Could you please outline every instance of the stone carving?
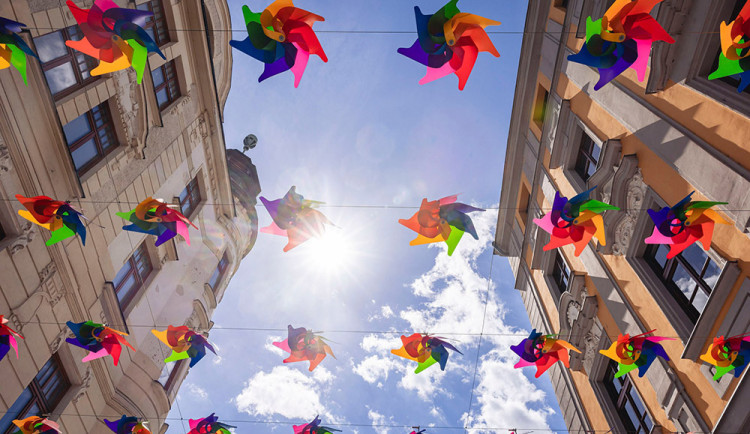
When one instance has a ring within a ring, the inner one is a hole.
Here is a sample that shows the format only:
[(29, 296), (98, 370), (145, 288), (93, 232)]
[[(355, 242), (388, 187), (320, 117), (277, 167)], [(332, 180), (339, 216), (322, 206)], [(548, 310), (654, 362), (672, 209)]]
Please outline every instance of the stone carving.
[(71, 401), (76, 405), (82, 397), (83, 397), (90, 386), (93, 379), (93, 374), (90, 366), (87, 366), (86, 370), (82, 378), (81, 384), (76, 387), (74, 396)]
[(558, 122), (561, 109), (561, 103), (553, 96), (548, 103), (548, 108), (552, 109), (548, 113), (545, 120), (546, 130), (546, 134), (544, 138), (544, 142), (546, 147), (551, 150), (558, 127)]
[(12, 244), (8, 247), (11, 255), (14, 255), (22, 250), (35, 238), (36, 232), (33, 227), (34, 225), (30, 222), (26, 221), (21, 228), (21, 233), (16, 236)]
[(62, 346), (66, 339), (71, 333), (67, 327), (64, 327), (55, 337), (50, 344), (50, 350), (53, 355), (58, 352)]
[(142, 116), (139, 112), (141, 98), (143, 90), (137, 85), (136, 78), (136, 74), (134, 70), (130, 69), (114, 75), (113, 81), (116, 91), (115, 99), (117, 112), (124, 134), (124, 143), (127, 153), (130, 158), (137, 158), (145, 145), (140, 139), (141, 132), (138, 130), (143, 129), (142, 123), (138, 120)]
[[(596, 334), (592, 331), (596, 322), (596, 316), (598, 309), (598, 303), (596, 297), (588, 294), (584, 285), (586, 276), (582, 274), (573, 274), (569, 286), (569, 290), (562, 294), (559, 304), (560, 322), (560, 335), (572, 344), (583, 351), (583, 354), (575, 353), (570, 353), (570, 363), (571, 369), (581, 371), (584, 366), (584, 362), (588, 346), (593, 345)], [(598, 337), (595, 342), (598, 346)]]
[(57, 271), (55, 262), (51, 262), (39, 272), (40, 283), (31, 295), (22, 303), (18, 306), (12, 309), (9, 316), (20, 332), (25, 323), (29, 322), (36, 314), (40, 307), (43, 301), (47, 301), (52, 308), (64, 297), (66, 292), (60, 283), (53, 279)]
[(612, 253), (616, 255), (624, 255), (626, 254), (632, 238), (637, 220), (642, 213), (641, 209), (643, 205), (645, 196), (648, 187), (645, 183), (639, 167), (627, 185), (627, 194), (626, 209), (622, 218), (615, 227), (614, 234), (614, 241), (612, 247)]
[(0, 173), (4, 173), (9, 171), (12, 166), (12, 162), (8, 148), (0, 137)]

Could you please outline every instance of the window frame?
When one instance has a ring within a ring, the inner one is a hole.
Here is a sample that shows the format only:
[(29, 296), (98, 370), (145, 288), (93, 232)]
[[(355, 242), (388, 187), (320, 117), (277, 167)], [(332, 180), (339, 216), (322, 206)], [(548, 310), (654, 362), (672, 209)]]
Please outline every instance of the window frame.
[(7, 237), (8, 239), (8, 234), (5, 230), (2, 224), (2, 222), (0, 222), (0, 241), (4, 241)]
[[(180, 206), (180, 211), (184, 216), (189, 218), (196, 213), (203, 199), (201, 193), (201, 188), (199, 180), (199, 174), (192, 178), (177, 198)], [(189, 207), (186, 212), (185, 204), (189, 204)], [(185, 201), (181, 197), (185, 192)]]
[(152, 17), (147, 18), (146, 24), (143, 26), (144, 30), (153, 29), (153, 38), (158, 47), (162, 47), (171, 41), (171, 37), (167, 20), (166, 11), (162, 0), (149, 0), (149, 1), (136, 6), (136, 9), (144, 11), (148, 11), (153, 13)]
[[(90, 84), (98, 80), (101, 76), (92, 76), (90, 72), (98, 66), (96, 60), (86, 55), (71, 48), (65, 45), (66, 54), (59, 57), (43, 63), (39, 62), (46, 84), (54, 101), (59, 101), (77, 91), (86, 87)], [(52, 93), (46, 74), (48, 71), (70, 62), (76, 80), (75, 84), (56, 93)], [(60, 33), (64, 41), (69, 40), (73, 40), (74, 36), (80, 36), (79, 40), (84, 36), (77, 25), (74, 25), (41, 35), (34, 38), (35, 46), (38, 39), (53, 33)], [(84, 64), (88, 66), (87, 71), (82, 71), (78, 60), (78, 56), (82, 56)], [(89, 73), (89, 77), (83, 78), (84, 72)], [(75, 35), (72, 31), (76, 31)]]
[[(572, 168), (573, 170), (581, 179), (585, 183), (591, 178), (598, 168), (603, 152), (603, 146), (591, 137), (586, 131), (582, 131), (578, 146), (576, 153), (575, 162)], [(595, 148), (599, 148), (599, 155), (596, 157), (592, 154)], [(590, 175), (588, 172), (591, 168), (594, 168)], [(584, 145), (588, 146), (584, 149)]]
[(538, 127), (540, 131), (543, 131), (546, 114), (550, 96), (550, 91), (539, 82), (537, 84), (537, 92), (532, 109), (532, 115), (531, 117), (532, 123)]
[[(175, 58), (166, 62), (162, 65), (151, 71), (152, 77), (152, 81), (154, 84), (154, 93), (159, 110), (163, 111), (180, 98), (182, 94), (180, 87), (180, 82)], [(153, 75), (157, 70), (162, 74), (163, 80), (161, 84), (157, 85)], [(158, 95), (161, 90), (166, 91), (167, 99), (160, 104)]]
[[(113, 279), (112, 283), (117, 300), (120, 306), (121, 311), (124, 312), (130, 307), (140, 291), (147, 283), (155, 268), (153, 265), (149, 251), (144, 241), (137, 247), (124, 263)], [(135, 281), (135, 285), (121, 300), (119, 293), (132, 274)], [(116, 283), (117, 277), (126, 265), (130, 267), (127, 273), (121, 277), (120, 282)], [(147, 266), (147, 270), (141, 273), (138, 267), (138, 261)], [(136, 258), (136, 254), (141, 256)]]
[(549, 273), (550, 279), (555, 285), (554, 285), (558, 293), (558, 298), (564, 293), (569, 291), (574, 272), (573, 271), (561, 253), (556, 249), (554, 252), (554, 256), (552, 259), (552, 265)]
[(229, 252), (225, 251), (222, 256), (222, 257), (218, 263), (216, 268), (209, 279), (208, 284), (212, 289), (215, 295), (217, 290), (224, 278), (229, 267), (229, 258), (228, 253)]
[[(158, 379), (156, 380), (163, 388), (168, 395), (178, 378), (181, 374), (187, 362), (187, 359), (182, 359), (175, 362), (171, 369), (166, 381), (163, 383)], [(163, 369), (166, 369), (170, 364), (166, 363)]]
[[(31, 416), (27, 412), (36, 405), (39, 410), (39, 415), (53, 413), (56, 408), (63, 400), (67, 392), (73, 386), (61, 360), (57, 354), (53, 354), (21, 393), (11, 406), (19, 399), (23, 393), (29, 390), (31, 394), (31, 398), (18, 413), (11, 417), (15, 418)], [(60, 378), (63, 384), (54, 390), (56, 397), (56, 402), (48, 402), (44, 392), (44, 387), (54, 378)], [(51, 361), (54, 365), (53, 373), (47, 378), (46, 383), (40, 384), (38, 378), (43, 371)], [(17, 431), (17, 427), (11, 423), (7, 430), (3, 434), (13, 433)], [(59, 377), (54, 377), (54, 373), (59, 373)]]
[[(85, 174), (102, 161), (112, 152), (119, 147), (116, 130), (111, 111), (107, 102), (95, 106), (75, 119), (72, 120), (63, 126), (63, 131), (66, 141), (68, 151), (73, 158), (73, 152), (85, 144), (93, 138), (97, 152), (96, 156), (76, 170), (79, 177)], [(64, 132), (64, 127), (70, 124), (84, 115), (89, 125), (90, 131), (81, 137), (71, 143)], [(103, 131), (110, 136), (112, 143), (105, 149), (102, 144), (99, 132)], [(96, 126), (95, 112), (95, 108), (102, 111), (103, 122), (101, 126)], [(75, 162), (73, 159), (73, 165), (75, 166)]]
[[(630, 375), (626, 375), (619, 378), (613, 378), (617, 370), (617, 363), (609, 359), (607, 364), (604, 368), (603, 376), (599, 382), (604, 390), (604, 394), (608, 397), (618, 418), (628, 433), (650, 433), (656, 425), (648, 410), (646, 405), (634, 385)], [(639, 427), (631, 426), (634, 422), (627, 413), (626, 407), (626, 403), (630, 403), (631, 407), (637, 415)], [(644, 412), (641, 414), (637, 405), (635, 399), (639, 400)], [(615, 383), (620, 381), (620, 389), (618, 392)], [(647, 429), (646, 419), (651, 423), (651, 428)]]

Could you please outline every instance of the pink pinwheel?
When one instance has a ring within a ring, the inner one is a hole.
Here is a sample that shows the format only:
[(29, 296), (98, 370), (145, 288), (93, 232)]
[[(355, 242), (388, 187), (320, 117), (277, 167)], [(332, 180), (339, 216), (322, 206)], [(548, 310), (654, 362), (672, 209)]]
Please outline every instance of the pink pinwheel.
[(563, 340), (554, 338), (553, 335), (543, 335), (534, 329), (529, 336), (517, 345), (510, 347), (521, 359), (513, 368), (517, 368), (536, 365), (537, 369), (535, 377), (539, 377), (556, 362), (561, 361), (566, 368), (569, 368), (569, 350), (580, 352), (579, 350), (569, 343)]
[(333, 225), (324, 215), (311, 207), (321, 202), (305, 200), (303, 196), (296, 193), (296, 187), (292, 186), (286, 195), (281, 199), (270, 201), (261, 196), (260, 199), (273, 219), (273, 223), (261, 229), (261, 232), (288, 237), (288, 244), (283, 248), (284, 253), (313, 237), (318, 237), (322, 235), (327, 225)]
[(9, 351), (11, 347), (15, 350), (18, 359), (18, 348), (17, 344), (16, 337), (23, 339), (21, 335), (6, 325), (9, 321), (2, 316), (4, 315), (0, 315), (0, 360), (2, 360)]
[(288, 338), (280, 342), (274, 342), (273, 345), (290, 354), (290, 356), (282, 362), (287, 363), (302, 361), (310, 361), (309, 371), (313, 371), (328, 354), (335, 358), (335, 357), (329, 345), (325, 343), (325, 338), (312, 332), (304, 328), (293, 328), (290, 324), (288, 327)]
[(331, 434), (334, 432), (342, 432), (339, 430), (324, 426), (320, 426), (321, 420), (317, 415), (312, 422), (302, 425), (293, 425), (294, 434)]

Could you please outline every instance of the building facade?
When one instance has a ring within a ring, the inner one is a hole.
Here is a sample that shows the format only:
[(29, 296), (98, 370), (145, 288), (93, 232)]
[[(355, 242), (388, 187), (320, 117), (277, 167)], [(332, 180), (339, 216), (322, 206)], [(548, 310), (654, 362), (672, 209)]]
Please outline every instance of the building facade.
[[(153, 11), (146, 27), (167, 58), (150, 54), (142, 85), (137, 85), (133, 69), (95, 77), (89, 74), (97, 62), (64, 46), (64, 40), (81, 38), (81, 33), (63, 0), (13, 0), (0, 2), (0, 15), (26, 24), (29, 30), (22, 35), (41, 59), (29, 59), (28, 87), (12, 67), (0, 72), (0, 311), (24, 337), (19, 346), (20, 359), (12, 352), (0, 362), (0, 407), (9, 410), (1, 414), (0, 433), (10, 432), (11, 420), (32, 415), (50, 415), (66, 433), (109, 433), (102, 419), (117, 419), (124, 414), (145, 418), (154, 432), (166, 431), (165, 419), (188, 368), (184, 361), (165, 365), (163, 361), (170, 351), (153, 336), (150, 329), (184, 325), (206, 334), (213, 325), (210, 319), (240, 261), (252, 249), (257, 233), (255, 198), (260, 189), (252, 161), (240, 153), (227, 159), (222, 127), (222, 111), (229, 92), (232, 62), (227, 33), (212, 30), (230, 28), (229, 10), (225, 0), (115, 0), (120, 6)], [(15, 194), (30, 196), (43, 195), (70, 202), (88, 217), (86, 246), (78, 236), (47, 247), (48, 232), (20, 218)], [(155, 237), (121, 230), (125, 222), (114, 213), (128, 211), (151, 195), (176, 205), (199, 229), (190, 229), (190, 246), (180, 236), (155, 248)], [(125, 349), (116, 368), (109, 357), (82, 364), (85, 352), (64, 342), (70, 334), (65, 321), (83, 322), (89, 319), (127, 332), (136, 352)], [(92, 0), (75, 2), (88, 9)]]
[[(750, 377), (746, 371), (739, 379), (729, 374), (714, 382), (712, 367), (698, 359), (717, 335), (731, 336), (750, 332), (750, 147), (750, 93), (738, 93), (735, 78), (711, 81), (706, 78), (716, 65), (720, 48), (719, 22), (733, 20), (746, 0), (665, 0), (651, 13), (677, 42), (654, 44), (646, 81), (640, 83), (631, 69), (596, 92), (597, 70), (566, 60), (584, 44), (586, 17), (600, 18), (612, 0), (537, 0), (529, 2), (510, 128), (494, 249), (496, 254), (508, 257), (533, 327), (548, 333), (557, 333), (583, 351), (571, 354), (571, 369), (558, 364), (548, 371), (569, 429), (574, 432), (749, 432)], [(579, 257), (573, 255), (573, 246), (543, 251), (550, 238), (531, 221), (550, 210), (556, 191), (569, 198), (594, 186), (593, 198), (621, 207), (621, 211), (605, 211), (606, 245), (590, 243)], [(695, 245), (668, 261), (665, 246), (649, 246), (643, 242), (655, 228), (646, 210), (673, 205), (694, 190), (693, 200), (729, 202), (716, 208), (731, 225), (717, 225), (709, 252)], [(671, 360), (657, 360), (642, 378), (632, 373), (615, 380), (616, 364), (599, 353), (621, 334), (636, 335), (656, 329), (658, 335), (676, 338), (663, 344)]]

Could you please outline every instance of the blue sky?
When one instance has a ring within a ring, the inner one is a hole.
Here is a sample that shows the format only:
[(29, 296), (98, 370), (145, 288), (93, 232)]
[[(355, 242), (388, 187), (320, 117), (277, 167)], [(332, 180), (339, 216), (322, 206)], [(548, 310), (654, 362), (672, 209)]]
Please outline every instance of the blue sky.
[[(526, 8), (525, 2), (461, 0), (461, 10), (501, 21), (496, 30), (516, 33), (490, 35), (501, 55), (499, 59), (482, 52), (464, 91), (459, 93), (454, 75), (420, 87), (424, 67), (396, 53), (397, 48), (411, 46), (417, 34), (371, 34), (317, 33), (330, 60), (327, 64), (312, 56), (299, 88), (294, 90), (291, 72), (257, 83), (264, 65), (234, 50), (233, 82), (225, 113), (226, 146), (241, 149), (244, 136), (253, 132), (259, 139), (258, 146), (249, 153), (257, 167), (264, 197), (281, 198), (293, 184), (304, 197), (346, 207), (320, 208), (336, 225), (322, 241), (311, 241), (283, 254), (286, 239), (262, 233), (234, 277), (213, 318), (216, 325), (209, 338), (219, 349), (219, 357), (209, 355), (193, 369), (183, 384), (170, 418), (201, 418), (213, 412), (238, 427), (236, 432), (292, 432), (291, 425), (309, 421), (319, 412), (325, 423), (349, 433), (409, 433), (411, 428), (374, 428), (370, 425), (436, 426), (427, 432), (460, 432), (442, 427), (483, 426), (531, 430), (565, 427), (547, 376), (534, 380), (533, 369), (514, 370), (515, 357), (509, 350), (530, 328), (506, 258), (491, 256), (496, 210), (473, 215), (481, 240), (465, 237), (451, 258), (441, 245), (409, 247), (414, 234), (396, 221), (411, 216), (414, 210), (379, 206), (418, 206), (423, 196), (433, 200), (459, 192), (459, 201), (485, 207), (496, 207), (500, 192), (505, 149)], [(327, 21), (315, 24), (315, 30), (414, 30), (414, 2), (401, 0), (360, 1), (297, 0), (296, 5), (324, 16)], [(389, 349), (400, 347), (399, 332), (429, 332), (452, 337), (463, 355), (451, 354), (445, 373), (434, 367), (416, 376), (410, 363), (391, 355)], [(328, 358), (311, 374), (306, 363), (282, 364), (283, 357), (270, 343), (284, 338), (287, 324), (323, 331), (338, 358)], [(490, 292), (483, 332), (520, 335), (483, 337), (470, 417), (467, 413), (488, 288)], [(240, 0), (229, 0), (234, 29), (243, 29)], [(419, 0), (423, 13), (432, 13), (442, 6), (442, 1)], [(170, 420), (169, 434), (187, 432), (179, 420)], [(266, 210), (258, 207), (262, 227), (271, 223)], [(262, 9), (266, 3), (250, 2), (252, 10)], [(240, 327), (274, 329), (270, 331), (236, 330)], [(277, 421), (282, 423), (258, 424), (250, 421)]]

